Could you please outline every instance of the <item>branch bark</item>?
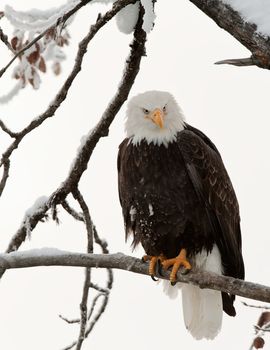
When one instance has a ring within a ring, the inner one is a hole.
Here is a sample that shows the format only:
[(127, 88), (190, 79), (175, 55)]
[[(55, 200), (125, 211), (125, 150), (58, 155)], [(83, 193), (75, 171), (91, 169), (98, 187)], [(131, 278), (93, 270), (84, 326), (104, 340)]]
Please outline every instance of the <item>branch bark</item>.
[[(23, 268), (42, 266), (69, 266), (95, 268), (105, 268), (120, 269), (144, 275), (148, 275), (148, 264), (143, 262), (139, 259), (119, 253), (113, 254), (88, 254), (67, 252), (55, 249), (42, 248), (21, 252), (15, 252), (7, 254), (0, 254), (0, 268), (8, 269)], [(197, 270), (192, 270), (189, 274), (185, 275), (178, 273), (177, 282), (190, 283), (201, 288), (206, 288), (218, 290), (248, 298), (265, 302), (270, 302), (270, 287), (263, 285), (245, 281), (226, 276), (223, 276), (208, 272), (204, 272)], [(163, 271), (162, 276), (158, 275), (156, 276), (163, 279), (169, 280), (169, 271)]]
[[(270, 69), (270, 41), (268, 36), (264, 36), (257, 32), (257, 27), (255, 24), (244, 21), (240, 14), (231, 7), (220, 0), (189, 0), (207, 15), (215, 21), (217, 25), (228, 32), (249, 50), (250, 50), (252, 54), (250, 58), (253, 64), (261, 68)], [(241, 65), (236, 62), (232, 63), (231, 59), (229, 64)], [(243, 67), (243, 59), (240, 59)], [(251, 61), (245, 61), (250, 65)]]

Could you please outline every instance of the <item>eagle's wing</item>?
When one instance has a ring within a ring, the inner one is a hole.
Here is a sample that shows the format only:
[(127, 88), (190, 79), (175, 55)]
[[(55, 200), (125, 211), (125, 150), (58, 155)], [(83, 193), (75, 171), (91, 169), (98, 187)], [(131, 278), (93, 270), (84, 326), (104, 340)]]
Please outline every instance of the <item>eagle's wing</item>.
[(186, 129), (179, 133), (177, 142), (181, 153), (185, 163), (186, 168), (197, 195), (204, 206), (211, 226), (213, 235), (221, 254), (224, 274), (238, 278), (244, 279), (244, 267), (241, 249), (241, 238), (239, 208), (237, 199), (232, 184), (225, 168), (221, 157), (213, 143), (201, 132), (187, 125)]
[[(118, 177), (118, 185), (119, 197), (120, 203), (122, 207), (122, 211), (125, 225), (126, 239), (129, 232), (135, 232), (135, 228), (133, 227), (135, 223), (131, 221), (132, 216), (130, 214), (130, 208), (132, 208), (133, 203), (133, 199), (131, 195), (128, 191), (129, 186), (126, 186), (126, 183), (127, 179), (123, 177), (123, 172), (120, 171), (121, 167), (128, 167), (129, 163), (128, 158), (125, 164), (121, 164), (121, 160), (125, 158), (126, 159), (125, 155), (127, 150), (128, 144), (130, 140), (126, 137), (120, 145), (119, 144), (119, 149), (117, 161)], [(127, 169), (124, 170), (128, 171)]]

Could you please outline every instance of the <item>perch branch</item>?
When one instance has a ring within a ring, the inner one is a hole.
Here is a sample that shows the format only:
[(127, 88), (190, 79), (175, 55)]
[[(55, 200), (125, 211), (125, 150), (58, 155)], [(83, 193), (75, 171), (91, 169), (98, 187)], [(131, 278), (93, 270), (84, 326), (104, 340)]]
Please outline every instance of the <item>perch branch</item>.
[[(106, 268), (119, 269), (145, 275), (148, 275), (148, 264), (143, 262), (139, 259), (119, 253), (113, 254), (88, 254), (67, 252), (54, 249), (48, 252), (46, 247), (41, 249), (36, 249), (23, 252), (15, 252), (7, 254), (0, 254), (0, 267), (6, 269), (25, 268), (41, 266), (67, 266), (95, 268)], [(270, 302), (270, 287), (225, 276), (218, 275), (213, 273), (195, 270), (186, 275), (178, 274), (177, 282), (190, 283), (199, 287), (213, 289), (241, 296), (247, 298), (266, 302)], [(163, 279), (169, 280), (170, 271), (163, 271), (162, 276), (156, 276)]]
[[(249, 50), (251, 51), (251, 57), (249, 62), (251, 62), (255, 65), (261, 68), (270, 69), (270, 41), (268, 36), (264, 36), (257, 31), (257, 26), (253, 23), (246, 22), (237, 11), (236, 11), (230, 6), (224, 3), (220, 0), (189, 0), (207, 15), (215, 21), (217, 25), (228, 32)], [(246, 58), (239, 61), (247, 63)], [(242, 64), (243, 67), (246, 64)]]

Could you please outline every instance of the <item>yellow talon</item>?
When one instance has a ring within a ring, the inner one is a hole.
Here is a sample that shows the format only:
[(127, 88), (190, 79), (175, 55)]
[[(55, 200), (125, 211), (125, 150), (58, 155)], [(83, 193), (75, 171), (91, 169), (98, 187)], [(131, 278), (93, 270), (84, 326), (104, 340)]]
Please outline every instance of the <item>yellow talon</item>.
[(149, 274), (154, 281), (156, 281), (155, 277), (154, 277), (156, 269), (156, 265), (159, 260), (161, 263), (166, 260), (165, 256), (162, 254), (158, 256), (153, 256), (147, 255), (143, 256), (142, 259), (144, 262), (149, 261), (150, 261), (149, 266)]
[(170, 267), (173, 266), (170, 275), (170, 282), (175, 285), (177, 277), (177, 273), (180, 267), (183, 266), (186, 270), (190, 270), (192, 268), (190, 263), (187, 261), (186, 256), (187, 254), (186, 249), (181, 249), (181, 250), (178, 256), (174, 258), (165, 260), (162, 261), (162, 265), (165, 270), (166, 270)]

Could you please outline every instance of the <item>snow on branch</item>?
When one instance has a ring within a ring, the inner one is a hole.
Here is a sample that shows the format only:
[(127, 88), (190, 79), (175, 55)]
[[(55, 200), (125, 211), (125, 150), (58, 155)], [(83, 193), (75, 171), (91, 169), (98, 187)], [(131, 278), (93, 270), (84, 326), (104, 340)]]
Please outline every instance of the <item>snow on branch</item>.
[[(68, 252), (52, 248), (43, 248), (26, 251), (9, 253), (10, 254), (0, 254), (0, 267), (4, 269), (10, 269), (43, 266), (69, 266), (95, 268), (106, 268), (119, 269), (145, 275), (148, 275), (148, 263), (144, 263), (139, 259), (119, 253), (111, 254), (88, 254)], [(270, 302), (270, 287), (262, 285), (212, 273), (195, 270), (185, 275), (178, 273), (177, 282), (190, 283), (201, 288), (208, 288), (226, 292), (247, 298), (266, 302)], [(157, 275), (158, 278), (169, 280), (170, 271), (163, 271), (162, 276)]]
[(47, 29), (55, 24), (59, 18), (60, 18), (75, 7), (81, 0), (69, 0), (63, 5), (62, 5), (57, 8), (56, 7), (46, 10), (33, 9), (28, 11), (18, 11), (8, 5), (6, 5), (4, 10), (5, 16), (10, 22), (14, 27), (22, 31), (32, 31), (37, 32), (42, 30)]
[[(269, 41), (270, 30), (269, 11), (266, 11), (265, 5), (260, 7), (257, 0), (248, 0), (244, 1), (234, 0), (189, 0), (217, 23), (216, 24), (228, 32), (233, 36), (249, 50), (251, 51), (251, 57), (248, 59), (234, 59), (219, 61), (219, 64), (223, 63), (236, 65), (239, 66), (246, 66), (255, 65), (261, 68), (270, 69), (270, 39)], [(262, 26), (262, 17), (267, 23), (267, 32), (265, 25)], [(253, 11), (255, 5), (257, 14), (255, 17)], [(269, 0), (266, 8), (270, 9), (269, 4)], [(258, 9), (260, 9), (260, 15), (258, 15)], [(262, 34), (262, 27), (264, 32)]]

